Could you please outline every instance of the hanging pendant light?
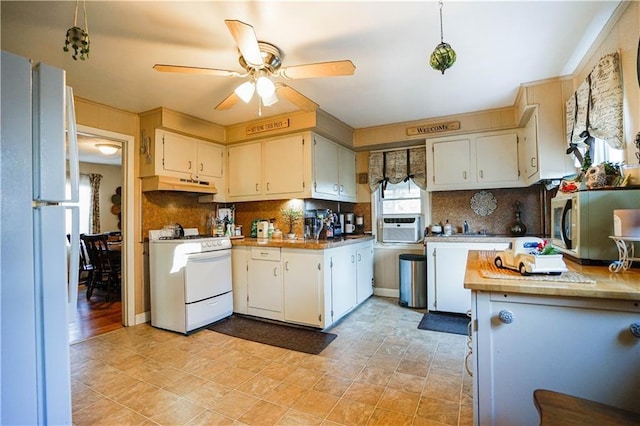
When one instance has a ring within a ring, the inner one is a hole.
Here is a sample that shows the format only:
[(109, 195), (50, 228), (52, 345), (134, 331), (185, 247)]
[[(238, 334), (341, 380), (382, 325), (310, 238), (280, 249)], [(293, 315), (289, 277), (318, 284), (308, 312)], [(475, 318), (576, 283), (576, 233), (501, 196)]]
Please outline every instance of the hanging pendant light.
[(443, 32), (442, 13), (443, 1), (439, 0), (440, 14), (440, 23), (441, 41), (435, 48), (430, 57), (430, 65), (433, 69), (441, 71), (442, 74), (456, 62), (456, 54), (449, 44), (443, 41)]

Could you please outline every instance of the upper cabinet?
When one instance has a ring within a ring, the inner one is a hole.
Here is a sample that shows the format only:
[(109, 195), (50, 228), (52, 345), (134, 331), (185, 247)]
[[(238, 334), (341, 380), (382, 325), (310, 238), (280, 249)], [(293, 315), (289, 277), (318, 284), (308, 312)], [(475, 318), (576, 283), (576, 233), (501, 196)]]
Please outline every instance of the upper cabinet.
[(274, 199), (280, 199), (304, 196), (305, 189), (309, 187), (310, 161), (311, 152), (308, 135), (293, 135), (271, 139), (228, 146), (228, 161), (229, 177), (227, 197), (229, 201), (240, 201)]
[(523, 186), (519, 171), (518, 154), (519, 130), (514, 130), (489, 132), (460, 136), (455, 136), (432, 139), (427, 140), (427, 191), (447, 190), (500, 188)]
[(270, 200), (292, 198), (313, 198), (340, 201), (355, 201), (356, 195), (355, 172), (355, 152), (313, 133), (305, 133), (228, 146), (228, 165), (229, 175), (226, 201)]
[(350, 150), (319, 135), (313, 135), (314, 144), (313, 191), (313, 198), (317, 198), (330, 200), (355, 202), (356, 198), (356, 174), (355, 153)]
[(178, 175), (200, 180), (208, 178), (223, 178), (224, 147), (219, 145), (176, 134), (161, 130), (156, 130), (156, 153), (162, 152), (161, 158), (157, 156), (156, 161), (156, 174)]
[(525, 184), (529, 185), (545, 179), (558, 179), (564, 176), (576, 173), (576, 168), (573, 163), (573, 157), (566, 154), (566, 145), (564, 105), (566, 97), (574, 91), (570, 80), (554, 79), (537, 84), (521, 87), (516, 103), (520, 124), (524, 129), (523, 143), (524, 147), (521, 151), (521, 167)]

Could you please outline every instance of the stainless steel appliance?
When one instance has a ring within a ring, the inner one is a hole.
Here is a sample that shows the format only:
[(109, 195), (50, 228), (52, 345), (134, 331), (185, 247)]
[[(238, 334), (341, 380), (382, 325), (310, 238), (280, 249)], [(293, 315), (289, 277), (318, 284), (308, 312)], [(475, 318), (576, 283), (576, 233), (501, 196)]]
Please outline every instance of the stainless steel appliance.
[[(78, 208), (67, 203), (78, 203), (78, 158), (73, 95), (70, 88), (65, 88), (65, 74), (63, 70), (42, 64), (35, 64), (27, 58), (1, 51), (1, 123), (0, 166), (2, 180), (0, 269), (2, 273), (2, 295), (0, 299), (2, 363), (0, 385), (2, 391), (1, 416), (2, 424), (72, 424), (68, 321), (75, 318), (77, 300), (79, 251)], [(72, 234), (70, 252), (67, 258), (67, 231)], [(65, 220), (70, 212), (72, 229), (65, 230)], [(70, 177), (70, 192), (66, 190), (66, 177)]]
[(582, 261), (612, 261), (618, 259), (618, 252), (614, 242), (608, 237), (614, 235), (613, 216), (613, 211), (617, 209), (633, 209), (640, 208), (640, 189), (613, 189), (611, 190), (595, 190), (566, 193), (559, 192), (551, 201), (551, 241), (553, 246), (563, 253)]
[(229, 237), (214, 237), (198, 235), (197, 229), (187, 227), (182, 238), (176, 238), (165, 230), (149, 230), (149, 258), (151, 309), (151, 322), (152, 326), (185, 334), (231, 315), (233, 310), (231, 271), (231, 242)]

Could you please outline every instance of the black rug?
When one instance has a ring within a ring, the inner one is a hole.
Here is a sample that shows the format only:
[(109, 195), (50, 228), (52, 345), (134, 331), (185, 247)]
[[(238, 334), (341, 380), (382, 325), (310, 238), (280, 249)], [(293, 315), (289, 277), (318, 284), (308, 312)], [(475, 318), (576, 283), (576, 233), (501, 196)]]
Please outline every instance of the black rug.
[(419, 329), (443, 332), (455, 334), (466, 335), (467, 333), (467, 326), (470, 320), (468, 316), (464, 314), (447, 313), (437, 312), (427, 312), (422, 318), (418, 326)]
[(338, 335), (305, 328), (275, 323), (234, 314), (206, 328), (210, 330), (251, 341), (311, 354), (318, 354), (330, 344)]

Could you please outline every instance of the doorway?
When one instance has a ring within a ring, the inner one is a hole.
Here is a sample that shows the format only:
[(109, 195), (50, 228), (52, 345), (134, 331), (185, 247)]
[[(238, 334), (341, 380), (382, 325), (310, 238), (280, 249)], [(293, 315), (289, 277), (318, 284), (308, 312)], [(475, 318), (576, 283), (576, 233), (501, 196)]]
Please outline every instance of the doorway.
[(135, 308), (134, 261), (133, 257), (135, 241), (134, 236), (133, 192), (134, 184), (134, 165), (135, 153), (133, 136), (80, 125), (76, 129), (83, 139), (87, 138), (87, 144), (91, 144), (91, 139), (106, 141), (121, 146), (121, 165), (120, 216), (120, 224), (122, 237), (121, 250), (121, 292), (119, 300), (115, 302), (105, 302), (104, 295), (99, 292), (94, 292), (89, 303), (86, 298), (86, 287), (82, 284), (79, 289), (75, 321), (70, 324), (69, 329), (70, 344), (122, 327), (135, 324)]

